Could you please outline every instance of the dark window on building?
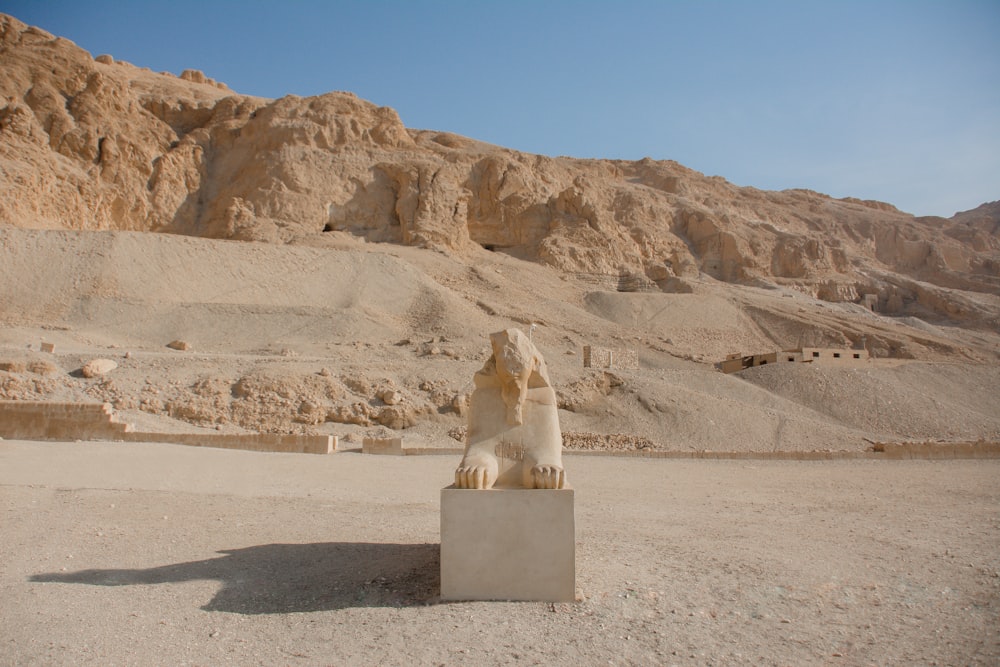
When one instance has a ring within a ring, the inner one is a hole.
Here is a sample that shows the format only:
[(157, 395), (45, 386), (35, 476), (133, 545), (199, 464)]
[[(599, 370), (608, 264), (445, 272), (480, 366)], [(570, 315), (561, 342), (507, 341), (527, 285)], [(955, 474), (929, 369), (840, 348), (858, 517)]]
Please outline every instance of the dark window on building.
[(788, 362), (792, 362), (794, 361), (794, 357), (789, 356), (787, 359)]
[(820, 353), (818, 351), (815, 351), (811, 353), (814, 358), (818, 358), (820, 355)]
[(860, 359), (861, 357), (860, 353), (854, 353), (853, 356), (854, 359)]
[(835, 352), (833, 355), (834, 358), (840, 358), (841, 356), (841, 354)]
[(768, 363), (767, 360), (762, 360), (761, 363), (761, 365), (764, 365)]

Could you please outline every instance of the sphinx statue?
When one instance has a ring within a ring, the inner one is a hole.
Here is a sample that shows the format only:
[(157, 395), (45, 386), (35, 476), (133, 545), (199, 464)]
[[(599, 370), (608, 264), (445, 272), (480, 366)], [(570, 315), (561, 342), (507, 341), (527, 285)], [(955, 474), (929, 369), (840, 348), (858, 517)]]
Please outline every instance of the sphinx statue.
[(490, 335), (492, 355), (480, 371), (474, 375), (474, 390), (470, 399), (466, 447), (462, 462), (456, 471), (455, 486), (461, 489), (521, 488), (532, 489), (563, 489), (567, 483), (561, 461), (562, 439), (558, 421), (557, 402), (543, 358), (529, 338), (519, 329), (508, 329)]

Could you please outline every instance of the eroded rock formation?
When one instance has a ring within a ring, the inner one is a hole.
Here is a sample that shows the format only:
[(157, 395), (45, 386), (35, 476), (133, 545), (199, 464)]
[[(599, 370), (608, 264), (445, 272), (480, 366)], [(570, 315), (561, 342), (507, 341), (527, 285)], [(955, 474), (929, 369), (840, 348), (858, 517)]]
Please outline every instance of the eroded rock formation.
[(881, 312), (936, 317), (994, 329), (1000, 325), (975, 293), (1000, 294), (1000, 238), (996, 203), (948, 219), (915, 217), (880, 202), (833, 198), (806, 190), (771, 192), (737, 186), (668, 161), (587, 160), (523, 154), (452, 134), (408, 129), (393, 110), (338, 92), (307, 98), (292, 96), (272, 100), (239, 95), (197, 71), (161, 75), (100, 55), (96, 59), (70, 42), (0, 14), (0, 224), (18, 227), (158, 231), (226, 239), (306, 243), (325, 234), (349, 234), (372, 241), (424, 246), (460, 255), (479, 245), (629, 290), (684, 291), (684, 277), (705, 276), (728, 282), (787, 285), (829, 301), (860, 301), (866, 293)]

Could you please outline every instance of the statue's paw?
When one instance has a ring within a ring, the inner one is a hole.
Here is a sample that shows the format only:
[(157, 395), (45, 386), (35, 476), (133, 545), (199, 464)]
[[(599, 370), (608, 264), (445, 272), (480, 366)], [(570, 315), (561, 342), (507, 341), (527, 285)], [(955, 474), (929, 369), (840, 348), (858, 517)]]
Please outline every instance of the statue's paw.
[(535, 465), (531, 471), (533, 484), (533, 488), (540, 489), (560, 489), (564, 487), (565, 483), (565, 473), (562, 467), (554, 465)]
[(455, 487), (462, 489), (487, 489), (491, 488), (496, 480), (496, 472), (491, 470), (489, 466), (483, 465), (469, 465), (460, 467), (456, 470), (455, 477)]

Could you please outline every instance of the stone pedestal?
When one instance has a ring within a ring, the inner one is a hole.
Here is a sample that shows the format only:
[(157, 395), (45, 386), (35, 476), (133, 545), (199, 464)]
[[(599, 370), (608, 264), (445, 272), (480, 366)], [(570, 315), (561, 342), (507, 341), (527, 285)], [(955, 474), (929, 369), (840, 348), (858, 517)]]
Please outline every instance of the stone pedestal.
[(570, 489), (459, 489), (452, 486), (441, 490), (441, 599), (446, 600), (506, 600), (568, 602), (575, 600), (575, 532), (574, 491)]

